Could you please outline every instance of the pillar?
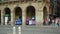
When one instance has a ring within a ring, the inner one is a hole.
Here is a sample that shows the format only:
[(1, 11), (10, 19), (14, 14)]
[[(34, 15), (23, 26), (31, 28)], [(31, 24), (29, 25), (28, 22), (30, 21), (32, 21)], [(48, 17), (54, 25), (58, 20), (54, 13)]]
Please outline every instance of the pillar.
[(11, 25), (13, 26), (15, 24), (14, 21), (14, 12), (15, 11), (11, 10)]
[(4, 15), (4, 12), (2, 8), (1, 13), (1, 25), (3, 25), (4, 21), (4, 17), (3, 19)]
[(22, 24), (23, 26), (26, 25), (26, 11), (24, 10), (22, 10)]
[(47, 10), (48, 16), (49, 18), (49, 6), (47, 6)]

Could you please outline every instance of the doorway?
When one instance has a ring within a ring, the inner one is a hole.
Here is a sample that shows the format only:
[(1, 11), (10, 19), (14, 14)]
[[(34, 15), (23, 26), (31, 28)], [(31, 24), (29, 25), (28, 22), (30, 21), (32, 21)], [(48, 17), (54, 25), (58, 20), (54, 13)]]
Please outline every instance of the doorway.
[(15, 10), (15, 24), (18, 25), (22, 25), (22, 9), (20, 7), (16, 7)]
[(1, 9), (0, 11), (0, 26), (1, 24)]
[(45, 6), (43, 9), (43, 18), (44, 22), (43, 20), (43, 25), (46, 25), (47, 21), (47, 8)]
[(7, 25), (9, 24), (10, 26), (11, 22), (10, 24), (11, 20), (11, 12), (9, 8), (7, 6), (4, 10), (4, 24)]
[(35, 13), (35, 8), (32, 6), (28, 6), (26, 12), (26, 25), (31, 25), (29, 24), (33, 25), (37, 24), (35, 22), (36, 18)]

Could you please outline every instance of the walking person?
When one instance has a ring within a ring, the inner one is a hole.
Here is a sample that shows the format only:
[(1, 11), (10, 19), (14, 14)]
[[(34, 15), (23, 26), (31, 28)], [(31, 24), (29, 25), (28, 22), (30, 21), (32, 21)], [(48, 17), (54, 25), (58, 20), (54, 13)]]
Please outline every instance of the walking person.
[(59, 18), (56, 17), (55, 21), (55, 25), (59, 27)]
[(58, 18), (58, 23), (57, 24), (59, 28), (59, 26), (60, 18)]

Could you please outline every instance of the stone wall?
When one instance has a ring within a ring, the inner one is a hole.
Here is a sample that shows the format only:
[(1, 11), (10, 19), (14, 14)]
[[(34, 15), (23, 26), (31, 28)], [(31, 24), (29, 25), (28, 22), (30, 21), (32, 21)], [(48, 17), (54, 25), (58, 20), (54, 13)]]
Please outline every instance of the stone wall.
[(8, 3), (2, 4), (0, 5), (1, 13), (1, 23), (3, 26), (3, 19), (4, 11), (3, 13), (5, 7), (6, 9), (6, 7), (10, 8), (11, 12), (11, 25), (15, 24), (14, 23), (15, 16), (14, 18), (15, 14), (14, 16), (14, 10), (15, 12), (14, 8), (19, 7), (22, 9), (22, 19), (23, 25), (25, 25), (26, 19), (26, 9), (28, 6), (32, 6), (37, 10), (35, 11), (36, 17), (36, 24), (40, 24), (43, 23), (43, 3), (41, 2), (37, 3), (39, 2), (34, 2), (22, 3), (16, 2), (18, 3)]

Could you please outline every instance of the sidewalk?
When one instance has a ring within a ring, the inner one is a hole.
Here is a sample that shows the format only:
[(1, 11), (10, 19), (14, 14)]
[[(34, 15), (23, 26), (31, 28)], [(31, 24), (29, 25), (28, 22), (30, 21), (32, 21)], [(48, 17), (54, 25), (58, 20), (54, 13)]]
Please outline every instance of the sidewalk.
[[(58, 26), (55, 26), (55, 24), (51, 24), (51, 25), (44, 25), (42, 24), (40, 25), (39, 23), (38, 25), (26, 25), (21, 27), (32, 27), (33, 28), (33, 27), (40, 28), (40, 27), (58, 28)], [(59, 26), (60, 27), (60, 26)]]
[[(13, 25), (17, 27), (19, 26), (21, 26), (21, 27), (58, 27), (58, 26), (55, 26), (55, 24), (51, 24), (51, 25), (44, 25), (42, 23), (41, 24), (36, 24), (36, 25)], [(0, 27), (14, 27), (10, 25), (0, 25)], [(59, 26), (60, 27), (60, 26)]]

